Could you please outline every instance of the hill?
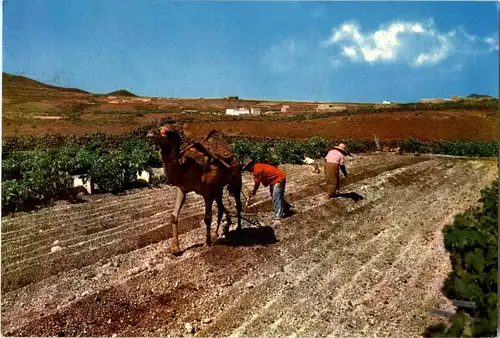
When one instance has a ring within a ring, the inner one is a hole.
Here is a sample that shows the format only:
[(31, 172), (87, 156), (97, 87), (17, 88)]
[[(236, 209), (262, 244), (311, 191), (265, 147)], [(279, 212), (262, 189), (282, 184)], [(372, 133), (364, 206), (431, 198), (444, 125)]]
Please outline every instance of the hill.
[(114, 91), (105, 95), (110, 96), (119, 96), (132, 97), (136, 97), (138, 96), (126, 90), (123, 89), (121, 90)]
[(3, 88), (4, 92), (13, 92), (21, 90), (25, 91), (28, 90), (53, 90), (62, 92), (81, 93), (90, 94), (89, 92), (76, 88), (63, 87), (50, 85), (22, 76), (9, 74), (4, 72), (2, 74)]
[(28, 112), (38, 113), (45, 110), (42, 106), (46, 108), (52, 108), (64, 101), (73, 101), (77, 98), (91, 98), (92, 94), (81, 89), (55, 86), (46, 84), (23, 76), (10, 74), (6, 73), (2, 73), (2, 105), (4, 113), (19, 112), (25, 113)]
[(486, 99), (495, 99), (494, 97), (487, 95), (479, 94), (473, 93), (475, 94), (468, 95), (467, 98)]

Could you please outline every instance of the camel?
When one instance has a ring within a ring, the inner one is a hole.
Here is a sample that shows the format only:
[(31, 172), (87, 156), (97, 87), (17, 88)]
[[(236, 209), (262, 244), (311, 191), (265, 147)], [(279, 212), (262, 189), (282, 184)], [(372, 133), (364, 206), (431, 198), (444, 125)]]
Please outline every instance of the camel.
[[(219, 228), (223, 215), (226, 214), (226, 223), (223, 227), (224, 235), (228, 233), (231, 222), (230, 214), (223, 204), (223, 189), (226, 185), (230, 195), (235, 199), (238, 223), (237, 230), (241, 230), (241, 212), (242, 206), (240, 194), (242, 189), (242, 180), (240, 164), (226, 145), (222, 145), (225, 151), (230, 154), (229, 165), (227, 155), (224, 160), (196, 141), (181, 152), (180, 148), (181, 144), (180, 128), (170, 123), (159, 128), (151, 130), (148, 135), (159, 147), (165, 175), (170, 183), (177, 187), (177, 193), (175, 206), (170, 218), (173, 238), (171, 248), (171, 253), (176, 254), (180, 253), (178, 237), (178, 217), (188, 193), (193, 191), (197, 194), (203, 196), (205, 205), (205, 213), (204, 220), (206, 227), (206, 239), (205, 246), (210, 246), (218, 237)], [(218, 207), (217, 225), (214, 238), (211, 237), (212, 208), (214, 199)], [(217, 132), (211, 131), (204, 140), (208, 139)]]

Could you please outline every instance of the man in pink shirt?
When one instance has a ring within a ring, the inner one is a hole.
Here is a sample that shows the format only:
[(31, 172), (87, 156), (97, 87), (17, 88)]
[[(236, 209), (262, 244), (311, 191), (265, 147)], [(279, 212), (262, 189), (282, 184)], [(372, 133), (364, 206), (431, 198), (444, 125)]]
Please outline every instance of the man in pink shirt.
[(327, 192), (329, 198), (335, 198), (340, 187), (340, 173), (339, 168), (343, 173), (346, 178), (347, 176), (347, 172), (344, 163), (344, 156), (351, 156), (345, 145), (342, 143), (337, 146), (333, 147), (329, 152), (325, 158), (325, 162), (324, 169), (327, 186)]

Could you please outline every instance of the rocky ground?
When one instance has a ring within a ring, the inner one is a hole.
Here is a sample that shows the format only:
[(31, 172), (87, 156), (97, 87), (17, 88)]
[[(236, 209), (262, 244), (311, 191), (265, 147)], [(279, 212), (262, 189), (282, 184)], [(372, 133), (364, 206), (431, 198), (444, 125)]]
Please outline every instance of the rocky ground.
[[(37, 212), (2, 218), (2, 334), (9, 336), (44, 336), (51, 335), (80, 336), (313, 336), (342, 335), (413, 336), (421, 334), (425, 327), (441, 319), (429, 314), (430, 307), (453, 309), (439, 289), (449, 270), (449, 260), (443, 248), (441, 230), (458, 213), (477, 203), (480, 190), (497, 176), (496, 160), (471, 160), (426, 156), (400, 156), (383, 154), (355, 157), (348, 162), (349, 179), (342, 181), (344, 192), (354, 192), (364, 197), (358, 202), (346, 199), (326, 200), (323, 173), (316, 175), (309, 166), (283, 166), (288, 176), (286, 194), (298, 213), (279, 223), (272, 222), (270, 197), (267, 189), (260, 189), (254, 207), (246, 212), (243, 234), (231, 233), (211, 247), (204, 247), (203, 202), (199, 196), (189, 195), (180, 220), (182, 256), (176, 257), (169, 254), (171, 232), (167, 222), (174, 203), (175, 190), (171, 187), (137, 189), (123, 196), (92, 195), (82, 204), (60, 204)], [(247, 191), (251, 185), (250, 176), (244, 176)], [(226, 199), (226, 204), (234, 211), (234, 201)]]

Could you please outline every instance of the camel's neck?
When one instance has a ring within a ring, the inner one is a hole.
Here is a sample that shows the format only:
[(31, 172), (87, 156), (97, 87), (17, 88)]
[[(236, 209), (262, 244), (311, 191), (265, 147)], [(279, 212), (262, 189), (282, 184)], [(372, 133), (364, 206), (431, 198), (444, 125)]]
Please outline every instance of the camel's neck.
[(169, 182), (178, 187), (179, 182), (182, 180), (183, 172), (181, 164), (179, 162), (180, 152), (178, 148), (174, 150), (171, 146), (167, 151), (165, 148), (161, 147), (161, 151), (160, 151), (164, 169), (167, 178)]

